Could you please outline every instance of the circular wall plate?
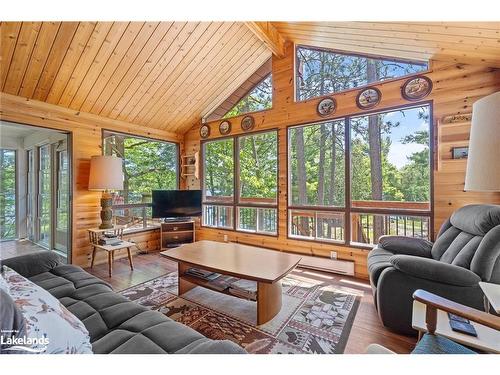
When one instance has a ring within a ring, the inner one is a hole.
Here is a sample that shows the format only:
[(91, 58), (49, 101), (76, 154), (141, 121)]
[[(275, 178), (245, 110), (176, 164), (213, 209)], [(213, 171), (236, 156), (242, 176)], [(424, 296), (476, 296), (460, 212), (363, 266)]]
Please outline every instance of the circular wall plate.
[(428, 95), (429, 95), (432, 90), (432, 81), (428, 77), (424, 76), (420, 76), (408, 79), (402, 86), (401, 93), (404, 99), (411, 101), (416, 101), (422, 99)]
[(210, 133), (210, 127), (207, 125), (205, 124), (201, 126), (199, 131), (201, 138), (205, 139), (205, 138), (209, 137)]
[(317, 106), (317, 113), (321, 116), (327, 116), (335, 112), (336, 108), (336, 100), (332, 98), (325, 98), (320, 101), (319, 102)]
[(241, 127), (243, 131), (249, 131), (253, 129), (255, 125), (255, 122), (253, 117), (251, 116), (246, 116), (242, 119), (241, 123)]
[(225, 120), (219, 124), (219, 131), (221, 135), (226, 135), (230, 133), (231, 129), (231, 124), (229, 121)]
[(382, 94), (381, 94), (380, 90), (374, 87), (367, 87), (359, 92), (356, 98), (356, 102), (357, 106), (361, 109), (369, 109), (375, 107), (380, 102)]

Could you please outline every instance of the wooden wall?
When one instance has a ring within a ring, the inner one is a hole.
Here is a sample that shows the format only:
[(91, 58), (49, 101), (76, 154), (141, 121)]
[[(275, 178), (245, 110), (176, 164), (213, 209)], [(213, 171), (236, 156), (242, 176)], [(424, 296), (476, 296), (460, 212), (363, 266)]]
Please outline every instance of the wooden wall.
[[(90, 246), (86, 229), (98, 226), (100, 222), (100, 193), (87, 191), (90, 157), (101, 154), (102, 129), (106, 129), (182, 143), (182, 136), (169, 132), (141, 127), (136, 125), (68, 109), (58, 106), (34, 100), (31, 100), (8, 94), (0, 93), (0, 116), (2, 120), (34, 125), (70, 132), (72, 136), (73, 179), (72, 204), (72, 263), (86, 267), (89, 263)], [(132, 234), (127, 237), (135, 241), (141, 251), (155, 250), (159, 248), (159, 230)], [(104, 254), (99, 254), (96, 263), (105, 261)], [(120, 257), (126, 254), (116, 254)]]
[[(197, 234), (198, 239), (222, 240), (225, 234), (229, 240), (250, 243), (280, 250), (319, 256), (328, 256), (331, 250), (337, 251), (339, 259), (354, 260), (356, 276), (367, 278), (366, 261), (367, 251), (348, 247), (287, 239), (287, 179), (286, 126), (324, 120), (316, 114), (317, 99), (294, 103), (294, 62), (293, 46), (288, 44), (285, 57), (280, 59), (273, 56), (273, 109), (254, 113), (256, 124), (255, 130), (279, 128), (279, 237), (273, 237), (209, 228), (200, 228)], [(483, 96), (500, 90), (500, 70), (483, 66), (476, 66), (453, 63), (431, 62), (431, 70), (425, 74), (433, 80), (433, 91), (425, 100), (433, 100), (433, 123), (436, 128), (438, 121), (446, 116), (467, 113), (471, 113), (473, 103)], [(439, 150), (434, 176), (435, 223), (434, 232), (438, 230), (441, 223), (456, 209), (468, 203), (500, 203), (500, 194), (496, 193), (492, 194), (463, 192), (466, 160), (450, 160), (449, 155), (453, 146), (467, 145), (470, 124), (460, 122), (446, 125), (434, 133), (441, 137), (436, 146)], [(406, 79), (385, 82), (375, 85), (382, 93), (382, 99), (376, 109), (390, 108), (411, 103), (401, 98), (400, 89)], [(332, 118), (364, 112), (356, 107), (355, 100), (358, 90), (352, 90), (335, 95), (338, 107)], [(200, 150), (200, 139), (197, 125), (184, 135), (185, 152), (190, 153)], [(241, 133), (240, 124), (242, 116), (230, 120), (232, 124), (232, 135)], [(220, 121), (208, 122), (211, 129), (211, 138), (219, 137), (218, 126)], [(200, 181), (190, 177), (185, 181), (186, 188), (200, 188)]]

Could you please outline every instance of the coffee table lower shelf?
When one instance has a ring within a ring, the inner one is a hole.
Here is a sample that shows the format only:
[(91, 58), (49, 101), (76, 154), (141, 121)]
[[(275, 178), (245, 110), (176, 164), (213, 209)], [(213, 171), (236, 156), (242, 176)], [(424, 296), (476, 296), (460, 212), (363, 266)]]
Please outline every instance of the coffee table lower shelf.
[[(268, 283), (257, 281), (257, 294), (256, 298), (257, 308), (257, 325), (263, 324), (269, 321), (277, 315), (281, 309), (282, 303), (282, 293), (281, 280), (272, 283)], [(190, 290), (197, 286), (203, 287), (211, 290), (217, 292), (231, 296), (235, 298), (245, 299), (245, 298), (231, 294), (228, 290), (220, 290), (212, 286), (208, 281), (186, 274), (186, 271), (193, 266), (178, 262), (178, 295), (181, 296)]]

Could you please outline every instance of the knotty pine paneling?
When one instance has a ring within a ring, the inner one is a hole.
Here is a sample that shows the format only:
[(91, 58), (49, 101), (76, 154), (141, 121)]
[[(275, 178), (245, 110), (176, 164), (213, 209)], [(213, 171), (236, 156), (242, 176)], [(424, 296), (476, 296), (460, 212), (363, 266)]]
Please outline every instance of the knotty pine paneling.
[[(90, 161), (91, 156), (101, 154), (102, 129), (113, 130), (148, 137), (178, 142), (182, 144), (182, 136), (169, 132), (154, 129), (150, 129), (121, 121), (109, 119), (87, 113), (79, 112), (54, 105), (34, 100), (29, 100), (8, 94), (0, 93), (0, 119), (8, 121), (40, 126), (70, 132), (72, 136), (72, 151), (73, 169), (72, 184), (73, 188), (72, 207), (72, 263), (82, 266), (89, 266), (90, 246), (86, 229), (98, 226), (100, 222), (100, 193), (88, 191), (88, 180)], [(151, 251), (159, 249), (159, 230), (154, 230), (131, 234), (126, 237), (135, 241), (141, 251)], [(105, 261), (105, 255), (97, 253), (97, 262)], [(120, 253), (117, 257), (125, 256)]]
[[(455, 210), (464, 205), (472, 203), (500, 203), (500, 193), (479, 193), (463, 191), (466, 161), (451, 160), (451, 147), (467, 145), (470, 123), (448, 124), (441, 129), (437, 129), (438, 120), (448, 115), (471, 113), (473, 103), (481, 97), (500, 90), (500, 69), (471, 65), (432, 61), (429, 72), (425, 73), (433, 82), (433, 91), (424, 101), (433, 101), (433, 123), (437, 140), (435, 147), (439, 151), (434, 173), (434, 234), (438, 231), (441, 224)], [(367, 251), (349, 247), (305, 241), (287, 239), (287, 171), (286, 130), (287, 126), (325, 120), (316, 113), (317, 98), (301, 102), (294, 102), (294, 75), (293, 46), (288, 44), (285, 58), (280, 59), (273, 56), (273, 109), (254, 113), (256, 131), (268, 129), (279, 128), (279, 236), (274, 237), (200, 227), (197, 234), (197, 239), (223, 240), (225, 234), (229, 240), (255, 244), (279, 250), (328, 257), (331, 250), (337, 251), (339, 259), (354, 260), (356, 276), (367, 278), (366, 261)], [(406, 79), (398, 79), (374, 85), (382, 92), (382, 99), (376, 109), (381, 110), (398, 106), (412, 104), (401, 97), (400, 90)], [(358, 90), (351, 90), (333, 95), (337, 101), (338, 109), (330, 118), (342, 117), (349, 114), (363, 114), (356, 106), (355, 101)], [(200, 151), (199, 128), (195, 126), (185, 134), (184, 145), (187, 154)], [(240, 123), (243, 115), (230, 119), (232, 126), (232, 134), (241, 134)], [(184, 182), (185, 186), (192, 189), (200, 188), (200, 181), (189, 176)], [(207, 123), (211, 128), (211, 138), (220, 137), (218, 129), (219, 121), (214, 121)]]

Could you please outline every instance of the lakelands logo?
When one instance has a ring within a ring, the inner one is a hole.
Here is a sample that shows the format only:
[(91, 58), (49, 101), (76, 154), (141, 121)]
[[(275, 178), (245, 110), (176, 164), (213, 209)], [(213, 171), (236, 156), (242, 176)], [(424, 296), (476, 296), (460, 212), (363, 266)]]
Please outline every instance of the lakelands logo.
[(45, 352), (50, 341), (47, 337), (36, 338), (26, 337), (27, 336), (16, 337), (15, 335), (6, 337), (2, 334), (0, 337), (0, 344), (3, 351), (12, 351), (36, 353), (41, 353)]

